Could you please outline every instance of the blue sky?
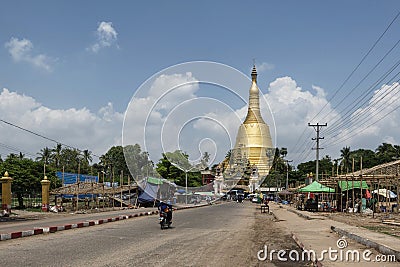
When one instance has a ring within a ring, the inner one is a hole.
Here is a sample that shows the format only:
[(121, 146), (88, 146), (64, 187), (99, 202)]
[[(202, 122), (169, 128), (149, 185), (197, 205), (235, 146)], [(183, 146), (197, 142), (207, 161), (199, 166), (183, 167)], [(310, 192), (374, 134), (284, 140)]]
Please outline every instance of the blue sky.
[[(107, 106), (111, 115), (120, 118), (137, 88), (153, 74), (167, 67), (187, 61), (204, 60), (219, 62), (234, 67), (249, 76), (254, 58), (259, 68), (259, 85), (262, 92), (267, 94), (271, 83), (282, 77), (290, 77), (302, 90), (314, 92), (313, 85), (324, 89), (325, 99), (329, 99), (400, 10), (400, 3), (395, 1), (185, 1), (121, 1), (112, 3), (108, 1), (3, 1), (0, 11), (0, 89), (6, 88), (19, 96), (31, 97), (35, 103), (31, 111), (43, 106), (51, 110), (85, 110), (96, 118), (97, 114)], [(341, 94), (351, 89), (397, 40), (400, 25), (400, 21), (396, 21)], [(118, 143), (120, 128), (118, 134), (110, 131), (107, 136), (107, 142), (97, 146), (95, 142), (87, 144), (88, 148), (99, 154), (104, 153), (109, 146)], [(3, 118), (49, 135), (58, 134), (43, 124), (24, 124), (23, 119), (5, 115)], [(31, 42), (29, 47), (18, 59), (11, 52), (11, 40)], [(0, 142), (33, 152), (43, 145), (54, 145), (38, 141), (37, 147), (3, 138)], [(277, 146), (294, 147), (297, 141), (293, 137), (286, 140), (284, 132), (288, 129), (282, 125)], [(367, 144), (354, 142), (347, 145), (375, 148), (384, 140), (400, 141), (396, 139), (378, 135), (376, 140)], [(58, 135), (51, 138), (65, 140), (79, 147), (85, 144), (77, 133), (74, 138)], [(382, 71), (388, 69), (400, 53), (397, 49), (380, 67)], [(110, 28), (104, 28), (102, 33), (98, 31), (102, 22)], [(368, 77), (372, 81), (381, 74), (377, 72)], [(354, 103), (355, 95), (350, 97), (345, 103)], [(339, 98), (334, 98), (331, 104), (339, 103)], [(106, 127), (121, 127), (115, 123)], [(97, 43), (97, 50), (92, 50)], [(91, 135), (97, 134), (88, 130)], [(340, 143), (342, 147), (348, 143)]]

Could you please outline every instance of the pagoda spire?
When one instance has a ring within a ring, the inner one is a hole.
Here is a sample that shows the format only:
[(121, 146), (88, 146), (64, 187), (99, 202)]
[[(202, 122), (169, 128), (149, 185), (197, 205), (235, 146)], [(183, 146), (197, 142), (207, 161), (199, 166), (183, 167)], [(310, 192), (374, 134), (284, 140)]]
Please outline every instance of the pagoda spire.
[(245, 121), (243, 122), (244, 124), (255, 123), (265, 123), (262, 117), (260, 112), (259, 99), (259, 89), (257, 85), (257, 72), (255, 64), (254, 64), (251, 72), (252, 82), (249, 92), (249, 96), (248, 111)]
[(257, 72), (255, 64), (254, 63), (251, 74), (252, 80), (252, 82), (257, 82)]

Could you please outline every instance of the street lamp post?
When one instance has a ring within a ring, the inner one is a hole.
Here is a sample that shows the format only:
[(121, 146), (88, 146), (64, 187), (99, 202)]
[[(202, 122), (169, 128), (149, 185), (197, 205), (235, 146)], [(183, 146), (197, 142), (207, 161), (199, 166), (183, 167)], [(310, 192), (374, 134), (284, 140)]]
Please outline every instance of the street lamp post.
[(188, 185), (187, 180), (188, 182), (187, 170), (185, 170), (185, 204), (187, 204), (188, 200), (187, 202), (188, 198), (187, 200), (188, 190)]
[(172, 165), (185, 172), (185, 204), (189, 203), (188, 202), (187, 200), (188, 190), (188, 174), (186, 174), (192, 170), (196, 169), (196, 167), (194, 166), (190, 168), (186, 169), (179, 165), (180, 164), (173, 163), (171, 162)]
[(285, 160), (287, 165), (286, 180), (286, 190), (288, 190), (288, 178), (289, 168), (289, 164), (287, 163), (294, 161), (292, 160)]
[(192, 167), (188, 169), (185, 169), (179, 166), (180, 165), (176, 166), (174, 163), (173, 165), (175, 166), (179, 168), (185, 172), (185, 204), (188, 204), (188, 198), (187, 200), (188, 192), (188, 172), (190, 172), (192, 170), (196, 169), (196, 167)]

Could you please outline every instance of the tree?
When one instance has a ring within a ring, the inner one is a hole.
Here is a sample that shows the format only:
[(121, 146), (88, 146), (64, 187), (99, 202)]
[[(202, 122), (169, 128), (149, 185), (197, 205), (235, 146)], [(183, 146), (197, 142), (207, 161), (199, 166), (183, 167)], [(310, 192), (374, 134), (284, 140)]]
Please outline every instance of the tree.
[(201, 164), (204, 169), (208, 169), (208, 163), (210, 159), (210, 155), (207, 151), (203, 153), (203, 156), (201, 160)]
[(210, 155), (207, 151), (203, 153), (203, 160), (208, 163), (210, 159)]
[(58, 143), (55, 148), (54, 147), (51, 151), (51, 158), (53, 161), (56, 168), (58, 168), (60, 167), (61, 157), (62, 145), (59, 143)]
[(92, 162), (92, 158), (93, 159), (91, 155), (92, 155), (92, 152), (86, 149), (86, 150), (83, 151), (83, 162), (87, 164), (88, 165)]
[(222, 170), (220, 171), (224, 172), (228, 165), (229, 165), (232, 153), (232, 152), (231, 148), (226, 154), (224, 160), (222, 162), (221, 167), (222, 165)]
[[(304, 178), (307, 174), (311, 173), (315, 173), (316, 160), (312, 160), (314, 161), (310, 161), (302, 163), (297, 166), (298, 171)], [(323, 174), (324, 173), (331, 174), (333, 165), (331, 158), (327, 155), (326, 155), (321, 159), (319, 161), (319, 172)]]
[[(4, 162), (0, 166), (0, 171), (2, 175), (6, 170), (13, 179), (12, 186), (13, 193), (17, 194), (18, 204), (19, 208), (24, 208), (23, 199), (24, 195), (28, 194), (41, 193), (41, 186), (40, 182), (43, 178), (43, 167), (42, 162), (38, 161), (34, 161), (31, 159), (23, 158), (21, 159), (14, 154), (10, 154)], [(48, 171), (46, 174), (47, 178), (51, 181), (51, 187), (53, 188), (58, 187), (61, 183), (59, 179), (55, 176), (55, 172), (50, 165)]]
[(279, 151), (280, 154), (282, 158), (285, 158), (286, 157), (288, 152), (287, 153), (287, 148), (281, 148)]
[(89, 173), (90, 165), (90, 164), (92, 161), (92, 152), (86, 149), (85, 151), (84, 149), (81, 155), (82, 162), (81, 167), (81, 172), (84, 173)]
[(400, 159), (400, 145), (394, 145), (393, 148), (394, 146), (395, 158), (396, 160)]
[(377, 158), (375, 154), (372, 150), (362, 149), (357, 149), (359, 150), (351, 151), (350, 154), (350, 158), (354, 159), (354, 170), (356, 171), (360, 170), (361, 164), (361, 157), (362, 159), (362, 163), (363, 169), (373, 167), (379, 164)]
[(189, 156), (185, 153), (179, 150), (175, 150), (177, 151), (163, 153), (162, 156), (163, 156), (156, 165), (156, 171), (164, 178), (174, 181), (177, 185), (182, 186), (186, 186), (186, 175), (185, 171), (187, 171), (188, 181), (188, 187), (196, 187), (201, 186), (201, 175), (199, 171), (196, 167), (191, 165), (189, 161)]
[(285, 157), (287, 154), (287, 152), (286, 148), (281, 148), (281, 150), (278, 148), (276, 148), (272, 165), (272, 169), (276, 172), (278, 173), (282, 173), (286, 172), (286, 165), (282, 157)]
[(74, 173), (78, 172), (79, 164), (79, 163), (81, 159), (80, 151), (76, 149), (67, 148), (63, 148), (61, 151), (60, 162), (60, 166), (63, 166), (65, 171)]
[(47, 165), (49, 165), (51, 156), (51, 151), (48, 147), (44, 147), (46, 148), (41, 149), (41, 151), (36, 154), (40, 155), (35, 159)]
[(164, 178), (172, 181), (176, 183), (177, 184), (184, 183), (184, 178), (182, 175), (183, 171), (178, 168), (173, 165), (172, 165), (170, 161), (165, 153), (162, 153), (162, 157), (156, 165), (156, 170), (159, 174), (160, 176)]
[(349, 172), (350, 162), (350, 147), (348, 147), (346, 146), (340, 150), (341, 154), (342, 162), (341, 162), (345, 169), (347, 174)]
[(393, 161), (396, 156), (396, 150), (393, 146), (392, 144), (385, 143), (381, 143), (376, 150), (376, 155), (378, 159), (379, 164), (381, 164)]
[[(278, 186), (282, 184), (286, 178), (287, 165), (283, 158), (287, 156), (287, 148), (275, 148), (273, 161), (272, 162), (272, 166), (268, 175), (264, 181), (263, 184), (267, 186)], [(289, 167), (289, 171), (291, 169), (290, 165)], [(290, 182), (290, 178), (289, 176), (289, 180)]]
[(154, 170), (154, 163), (150, 160), (148, 152), (142, 151), (139, 144), (134, 145), (128, 145), (123, 148), (124, 157), (130, 172), (134, 178), (147, 176), (157, 176)]
[(105, 166), (109, 179), (109, 181), (112, 181), (112, 176), (118, 175), (122, 172), (125, 174), (129, 174), (129, 170), (125, 160), (123, 148), (122, 146), (113, 146), (108, 150), (106, 154), (101, 157), (102, 163), (106, 165)]

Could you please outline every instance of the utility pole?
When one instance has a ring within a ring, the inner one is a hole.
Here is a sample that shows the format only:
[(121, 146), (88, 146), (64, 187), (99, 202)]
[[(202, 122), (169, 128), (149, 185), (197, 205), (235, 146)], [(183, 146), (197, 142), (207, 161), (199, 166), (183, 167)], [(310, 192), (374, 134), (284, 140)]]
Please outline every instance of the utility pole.
[(285, 160), (287, 166), (286, 181), (286, 190), (288, 190), (288, 168), (289, 164), (287, 163), (294, 161), (292, 160)]
[(318, 124), (320, 123), (314, 124), (312, 124), (308, 123), (308, 126), (314, 127), (315, 130), (317, 134), (317, 136), (316, 138), (312, 138), (312, 140), (316, 140), (316, 144), (317, 144), (316, 148), (313, 148), (313, 150), (316, 150), (316, 181), (318, 181), (319, 173), (319, 150), (324, 148), (320, 148), (319, 145), (319, 141), (320, 139), (324, 139), (324, 137), (320, 137), (320, 128), (322, 127), (326, 127), (327, 125), (327, 123), (323, 124)]

